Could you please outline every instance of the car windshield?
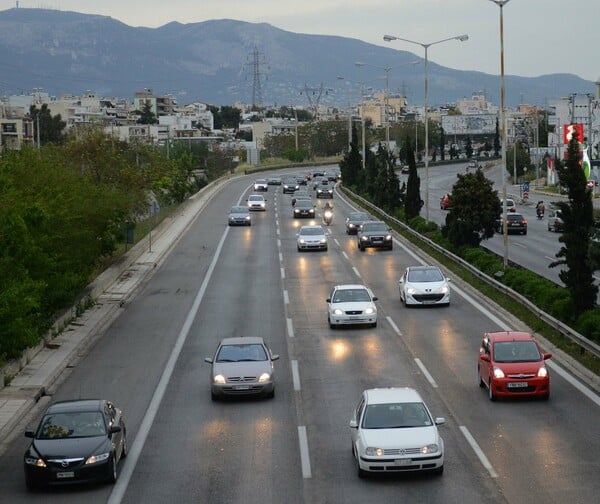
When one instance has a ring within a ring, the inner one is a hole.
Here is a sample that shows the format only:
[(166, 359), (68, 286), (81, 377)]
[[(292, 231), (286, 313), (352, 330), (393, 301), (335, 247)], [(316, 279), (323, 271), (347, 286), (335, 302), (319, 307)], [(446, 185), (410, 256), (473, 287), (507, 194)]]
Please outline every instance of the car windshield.
[(215, 362), (229, 362), (252, 361), (267, 361), (267, 355), (264, 347), (260, 344), (238, 344), (234, 345), (224, 345), (220, 348)]
[(371, 301), (371, 297), (366, 289), (341, 289), (336, 291), (333, 297), (332, 301), (333, 303), (348, 302), (366, 302)]
[(318, 235), (323, 235), (324, 233), (322, 229), (320, 228), (301, 228), (299, 234), (304, 235), (309, 235), (313, 236)]
[(243, 207), (232, 207), (230, 211), (230, 213), (248, 213), (248, 212), (247, 208)]
[(443, 280), (443, 276), (440, 271), (436, 268), (432, 268), (430, 269), (414, 269), (409, 270), (408, 278), (408, 282), (412, 282), (416, 283), (423, 282), (439, 282)]
[(362, 422), (362, 428), (367, 429), (409, 428), (431, 426), (433, 423), (431, 418), (423, 403), (397, 403), (375, 404), (368, 405), (365, 411)]
[(104, 436), (107, 432), (102, 413), (98, 411), (92, 412), (79, 412), (57, 413), (48, 414), (44, 416), (39, 426), (36, 439), (50, 439), (73, 438)]
[(263, 201), (263, 197), (261, 196), (250, 196), (249, 199), (249, 201)]
[(366, 214), (359, 213), (357, 214), (350, 214), (349, 219), (349, 221), (353, 221), (354, 222), (359, 221), (363, 221), (368, 220), (368, 215)]
[(505, 342), (498, 342), (494, 343), (494, 362), (523, 362), (540, 361), (542, 358), (535, 342), (531, 341), (509, 341)]
[(387, 232), (388, 228), (386, 224), (382, 222), (375, 222), (371, 223), (364, 223), (362, 227), (362, 231), (369, 231), (367, 232), (374, 231), (380, 231)]
[(266, 180), (264, 179), (258, 179), (254, 182), (257, 184), (265, 184), (266, 182)]
[(297, 199), (296, 206), (299, 208), (312, 208), (313, 206), (311, 200), (307, 199), (306, 200), (302, 199), (298, 200)]

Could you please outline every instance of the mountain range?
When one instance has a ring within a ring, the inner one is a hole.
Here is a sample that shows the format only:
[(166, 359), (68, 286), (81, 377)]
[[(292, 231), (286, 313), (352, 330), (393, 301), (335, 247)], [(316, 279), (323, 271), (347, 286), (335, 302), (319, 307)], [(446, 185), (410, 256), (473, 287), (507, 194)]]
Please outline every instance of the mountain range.
[[(383, 67), (395, 67), (388, 73), (390, 92), (406, 95), (410, 104), (422, 104), (424, 83), (423, 59), (411, 52), (382, 47), (351, 38), (291, 33), (265, 23), (250, 23), (225, 19), (186, 24), (173, 22), (157, 28), (132, 27), (110, 17), (47, 9), (12, 8), (0, 12), (0, 95), (29, 93), (35, 88), (41, 88), (50, 95), (79, 94), (90, 91), (102, 96), (133, 97), (134, 92), (149, 88), (159, 95), (172, 94), (182, 103), (200, 101), (216, 105), (232, 104), (238, 101), (268, 105), (356, 104), (362, 94), (359, 82), (369, 81), (362, 86), (384, 91)], [(456, 70), (430, 62), (428, 69), (428, 103), (441, 105), (482, 92), (492, 103), (499, 104), (499, 76), (480, 72)], [(507, 106), (513, 106), (521, 102), (540, 105), (571, 93), (594, 93), (594, 83), (571, 74), (558, 73), (536, 77), (505, 76)], [(356, 67), (357, 60), (381, 69)]]

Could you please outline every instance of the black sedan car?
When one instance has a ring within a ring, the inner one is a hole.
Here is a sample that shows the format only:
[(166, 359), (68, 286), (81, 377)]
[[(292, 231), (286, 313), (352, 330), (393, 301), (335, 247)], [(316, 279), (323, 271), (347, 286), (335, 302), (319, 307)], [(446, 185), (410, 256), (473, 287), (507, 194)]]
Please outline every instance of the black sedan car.
[(368, 213), (362, 212), (351, 212), (346, 219), (346, 233), (350, 235), (357, 233), (361, 225), (365, 222), (371, 220), (371, 218)]
[(25, 436), (33, 439), (24, 456), (25, 483), (28, 488), (52, 484), (67, 484), (97, 481), (115, 482), (118, 476), (117, 469), (118, 462), (127, 455), (126, 429), (121, 410), (108, 400), (93, 399), (56, 402), (47, 408), (36, 430), (26, 430)]
[(362, 224), (357, 234), (358, 242), (358, 248), (363, 251), (370, 247), (379, 248), (384, 248), (392, 250), (393, 246), (393, 240), (390, 227), (385, 222), (381, 221), (367, 221)]
[(311, 200), (301, 200), (296, 201), (293, 212), (293, 218), (315, 218), (315, 208)]

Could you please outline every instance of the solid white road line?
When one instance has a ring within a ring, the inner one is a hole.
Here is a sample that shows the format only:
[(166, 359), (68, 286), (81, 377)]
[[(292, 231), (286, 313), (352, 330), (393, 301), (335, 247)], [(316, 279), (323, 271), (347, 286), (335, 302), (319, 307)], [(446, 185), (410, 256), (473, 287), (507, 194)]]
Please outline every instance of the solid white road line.
[(600, 406), (600, 396), (588, 388), (580, 382), (573, 376), (552, 361), (546, 361), (546, 365), (568, 382), (597, 405)]
[(401, 336), (402, 335), (400, 330), (390, 316), (387, 316), (386, 319), (396, 333)]
[(293, 338), (294, 336), (293, 322), (291, 318), (287, 318), (286, 320), (287, 326), (288, 337)]
[(117, 504), (121, 502), (139, 458), (154, 420), (159, 408), (181, 351), (194, 321), (220, 255), (229, 230), (228, 226), (224, 232), (216, 250), (213, 258), (191, 308), (184, 322), (151, 400), (134, 441), (130, 448), (127, 459), (123, 465), (119, 478), (114, 485), (108, 500), (108, 504)]
[(298, 426), (298, 431), (300, 450), (302, 473), (304, 479), (312, 478), (311, 470), (309, 454), (308, 442), (306, 430), (306, 426)]
[(298, 362), (297, 360), (292, 360), (291, 362), (293, 385), (295, 391), (299, 391), (301, 390), (301, 386), (299, 373)]
[(359, 272), (356, 267), (354, 267), (352, 268), (354, 272), (356, 275), (357, 276), (360, 278), (361, 278), (361, 276)]
[(439, 387), (433, 378), (419, 358), (415, 358), (414, 360), (417, 365), (426, 378), (434, 389)]
[(465, 426), (459, 426), (460, 429), (467, 441), (474, 451), (492, 478), (497, 478), (498, 475), (485, 455), (481, 449), (478, 444), (469, 431)]

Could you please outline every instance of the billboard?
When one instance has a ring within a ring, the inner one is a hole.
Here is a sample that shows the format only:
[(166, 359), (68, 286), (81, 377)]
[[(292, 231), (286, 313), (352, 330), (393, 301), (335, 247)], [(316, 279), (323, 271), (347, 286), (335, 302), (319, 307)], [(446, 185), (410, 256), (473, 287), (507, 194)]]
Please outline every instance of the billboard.
[(474, 114), (470, 115), (464, 115), (442, 116), (442, 126), (446, 135), (493, 135), (496, 131), (496, 114)]
[(567, 146), (570, 142), (576, 132), (579, 143), (583, 143), (584, 139), (584, 128), (583, 124), (579, 123), (575, 123), (571, 124), (565, 124), (563, 127), (563, 144)]

